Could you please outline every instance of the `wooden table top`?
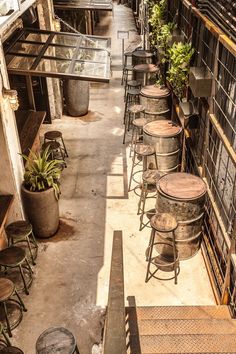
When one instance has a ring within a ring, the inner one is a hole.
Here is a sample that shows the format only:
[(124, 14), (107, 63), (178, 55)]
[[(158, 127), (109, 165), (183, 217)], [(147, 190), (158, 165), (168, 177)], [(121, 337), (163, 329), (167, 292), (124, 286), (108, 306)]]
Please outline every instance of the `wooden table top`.
[(182, 129), (183, 128), (179, 126), (175, 123), (169, 120), (156, 120), (158, 121), (153, 121), (146, 124), (143, 129), (145, 133), (152, 136), (161, 137), (173, 137), (181, 133)]
[(139, 64), (133, 67), (133, 71), (147, 73), (154, 73), (158, 71), (158, 67), (156, 65), (152, 64)]
[(198, 198), (202, 196), (206, 193), (206, 186), (203, 180), (199, 177), (189, 173), (181, 172), (175, 172), (177, 173), (172, 173), (165, 175), (159, 179), (159, 187), (162, 192), (171, 197), (178, 199), (182, 199), (189, 200)]
[(170, 91), (167, 87), (158, 85), (146, 85), (148, 86), (144, 86), (141, 90), (141, 95), (146, 97), (155, 98), (159, 98), (166, 97), (170, 95)]
[(153, 55), (153, 53), (149, 51), (143, 50), (137, 50), (133, 52), (132, 55), (139, 58), (151, 58)]
[(166, 213), (158, 213), (152, 217), (151, 220), (151, 226), (156, 230), (160, 232), (169, 232), (174, 231), (177, 227), (178, 225), (176, 220), (174, 216), (170, 214)]

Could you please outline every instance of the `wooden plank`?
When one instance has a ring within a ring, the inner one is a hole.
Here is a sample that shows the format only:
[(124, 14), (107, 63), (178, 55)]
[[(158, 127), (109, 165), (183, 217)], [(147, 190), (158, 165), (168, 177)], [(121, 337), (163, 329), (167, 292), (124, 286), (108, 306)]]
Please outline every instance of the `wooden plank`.
[(36, 112), (34, 111), (30, 111), (26, 113), (26, 116), (25, 123), (22, 129), (19, 133), (20, 142), (22, 151), (22, 153), (28, 156), (29, 154), (29, 150), (34, 146), (35, 140), (36, 142), (39, 134), (39, 130), (44, 119), (46, 115), (46, 111), (40, 111)]
[(0, 233), (1, 233), (7, 218), (8, 213), (12, 204), (14, 198), (13, 195), (0, 195)]
[(107, 318), (105, 332), (104, 350), (103, 353), (106, 354), (126, 354), (126, 343), (125, 320), (124, 293), (123, 265), (123, 256), (122, 235), (122, 231), (114, 231), (113, 240), (113, 244), (111, 266), (110, 276), (109, 293), (107, 313)]

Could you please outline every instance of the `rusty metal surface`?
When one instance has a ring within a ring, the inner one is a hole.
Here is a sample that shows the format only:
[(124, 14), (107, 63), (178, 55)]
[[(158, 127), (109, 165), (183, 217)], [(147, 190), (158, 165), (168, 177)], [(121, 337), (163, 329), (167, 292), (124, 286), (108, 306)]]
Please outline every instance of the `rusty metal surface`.
[[(173, 307), (169, 306), (162, 306), (158, 307), (137, 307), (137, 316), (139, 320), (142, 319), (205, 319), (209, 318), (222, 319), (230, 319), (231, 317), (227, 306), (177, 306)], [(129, 308), (128, 312), (132, 312), (132, 308)]]

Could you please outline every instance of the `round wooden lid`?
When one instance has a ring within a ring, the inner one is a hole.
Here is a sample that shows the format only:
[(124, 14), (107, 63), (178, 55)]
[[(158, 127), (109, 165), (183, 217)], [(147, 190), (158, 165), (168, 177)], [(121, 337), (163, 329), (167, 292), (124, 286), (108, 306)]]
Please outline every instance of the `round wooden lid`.
[(139, 58), (151, 58), (153, 55), (153, 53), (149, 51), (141, 50), (137, 50), (133, 52), (132, 55)]
[(194, 199), (198, 198), (202, 196), (206, 193), (206, 186), (204, 182), (200, 177), (193, 175), (189, 173), (179, 172), (171, 173), (164, 176), (160, 178), (159, 183), (159, 187), (162, 192), (171, 197), (178, 199)]
[(170, 91), (167, 87), (158, 85), (146, 85), (148, 86), (144, 86), (141, 90), (141, 95), (147, 97), (154, 98), (158, 98), (165, 97), (170, 95)]
[(152, 64), (139, 64), (133, 67), (133, 71), (148, 73), (153, 73), (158, 71), (158, 69), (156, 65)]
[(161, 137), (172, 137), (177, 135), (181, 133), (182, 129), (182, 127), (181, 127), (169, 120), (160, 120), (156, 121), (152, 121), (145, 125), (143, 129), (145, 133), (152, 136)]

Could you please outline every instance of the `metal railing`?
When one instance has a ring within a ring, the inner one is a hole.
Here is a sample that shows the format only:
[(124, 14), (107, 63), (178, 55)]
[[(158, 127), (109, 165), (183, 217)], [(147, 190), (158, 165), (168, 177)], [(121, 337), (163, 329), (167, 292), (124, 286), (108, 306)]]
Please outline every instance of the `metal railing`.
[(122, 231), (114, 231), (113, 238), (113, 244), (110, 275), (109, 290), (107, 313), (105, 326), (104, 347), (103, 354), (126, 354), (126, 343), (125, 316), (124, 293), (124, 287), (123, 264), (123, 256), (122, 235)]

